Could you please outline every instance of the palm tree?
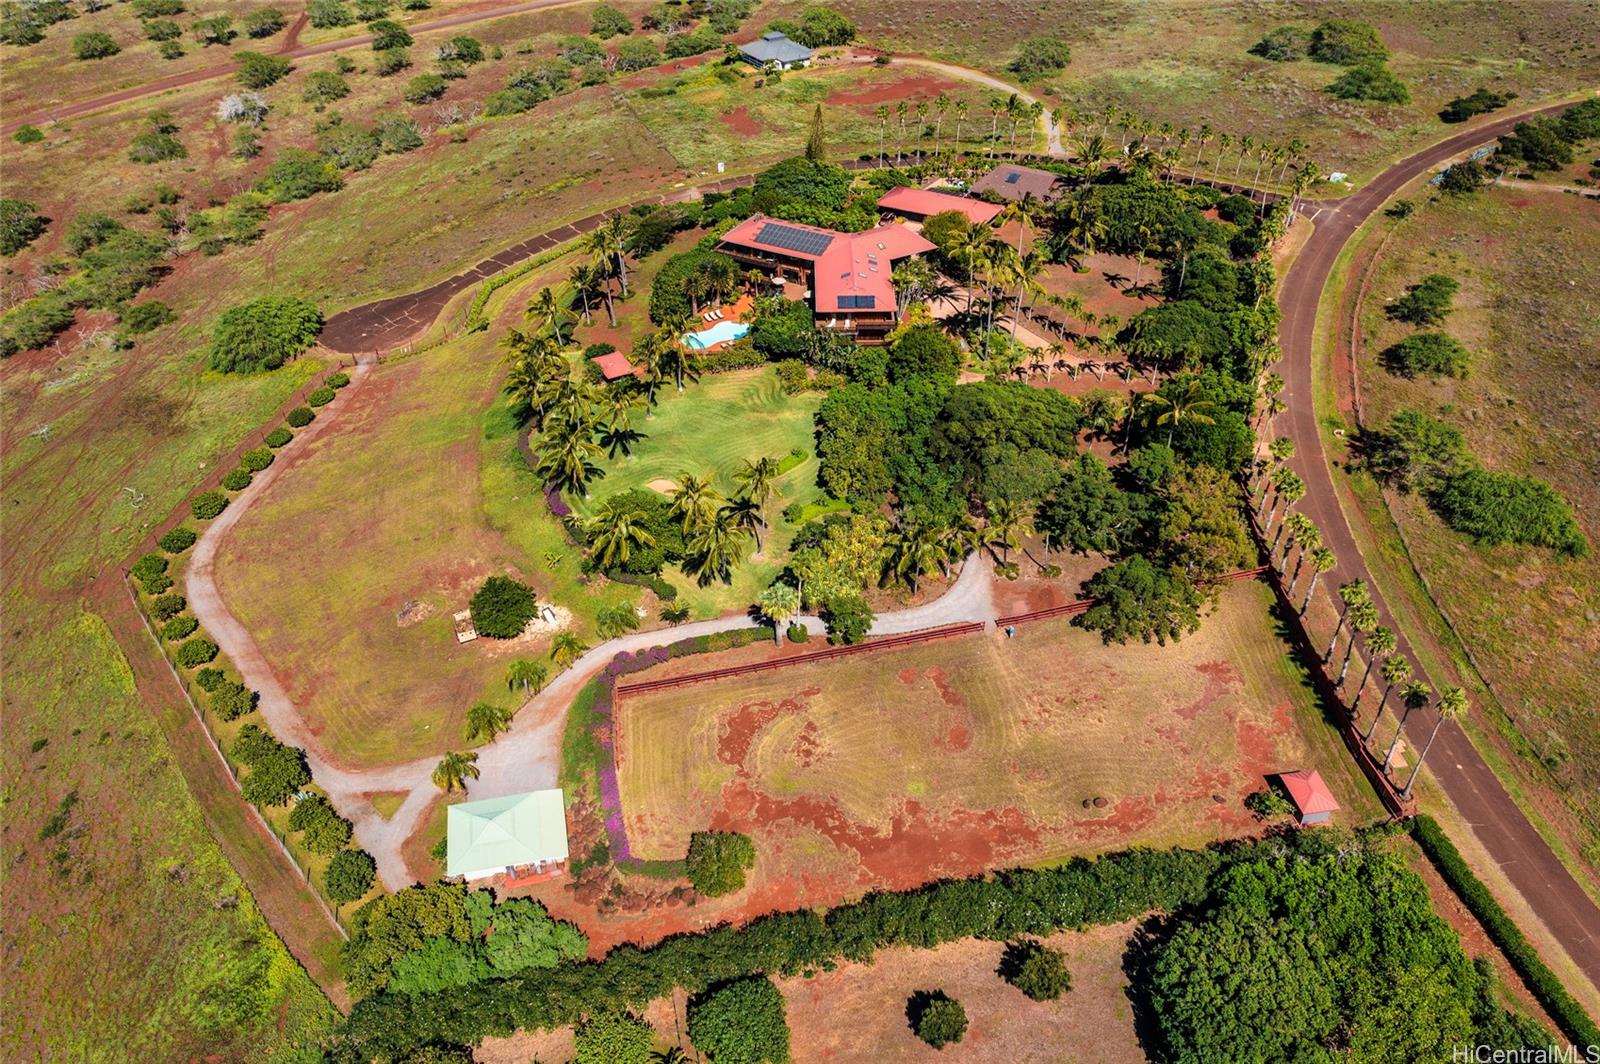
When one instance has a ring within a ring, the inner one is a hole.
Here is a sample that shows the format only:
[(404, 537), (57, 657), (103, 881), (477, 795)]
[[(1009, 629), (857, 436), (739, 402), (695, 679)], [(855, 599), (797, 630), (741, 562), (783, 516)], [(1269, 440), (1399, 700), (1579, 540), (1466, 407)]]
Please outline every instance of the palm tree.
[(1395, 654), (1385, 660), (1380, 670), (1385, 685), (1380, 702), (1368, 727), (1362, 736), (1363, 744), (1368, 743), (1375, 731), (1393, 688), (1399, 684), (1403, 684), (1412, 677), (1412, 667), (1409, 659)]
[(942, 147), (942, 125), (945, 114), (951, 104), (949, 97), (941, 92), (934, 101), (934, 106), (937, 116), (935, 132), (936, 147)]
[(1379, 625), (1366, 637), (1365, 644), (1367, 656), (1363, 673), (1357, 687), (1351, 707), (1352, 717), (1358, 716), (1359, 706), (1374, 663), (1380, 660), (1385, 660), (1393, 654), (1398, 644), (1398, 638), (1393, 630), (1385, 626)]
[(704, 527), (724, 498), (712, 486), (710, 476), (696, 476), (686, 472), (681, 474), (676, 485), (669, 513), (680, 520), (685, 535), (696, 532)]
[(474, 752), (456, 752), (452, 751), (445, 754), (432, 773), (432, 782), (447, 794), (457, 789), (465, 791), (467, 779), (477, 779), (481, 774), (475, 763), (478, 755)]
[(1087, 136), (1077, 136), (1072, 143), (1075, 163), (1082, 167), (1090, 169), (1098, 168), (1110, 155), (1110, 148), (1101, 134), (1092, 134)]
[(907, 520), (901, 523), (890, 538), (884, 564), (885, 573), (904, 581), (912, 591), (916, 591), (920, 577), (943, 562), (948, 556), (944, 531), (923, 522)]
[(1238, 138), (1239, 153), (1237, 157), (1235, 171), (1231, 182), (1236, 192), (1239, 186), (1239, 176), (1244, 160), (1254, 152), (1255, 142), (1253, 136), (1246, 134)]
[(1226, 152), (1233, 142), (1231, 135), (1225, 132), (1217, 135), (1218, 152), (1213, 162), (1213, 184), (1219, 183), (1221, 162)]
[(691, 611), (687, 605), (670, 603), (662, 606), (659, 612), (660, 619), (669, 626), (674, 627), (690, 619)]
[(1193, 185), (1199, 172), (1204, 149), (1209, 142), (1214, 138), (1215, 134), (1210, 124), (1202, 124), (1197, 133), (1195, 139), (1197, 146), (1197, 151), (1189, 177), (1189, 185)]
[(917, 159), (919, 165), (923, 162), (926, 133), (926, 119), (929, 109), (928, 103), (924, 101), (916, 103), (914, 110), (918, 119), (918, 136)]
[(651, 1064), (690, 1064), (690, 1059), (680, 1047), (674, 1046), (659, 1050), (653, 1050), (650, 1057)]
[(602, 568), (607, 569), (628, 561), (634, 549), (653, 546), (655, 542), (654, 536), (644, 526), (647, 516), (641, 508), (627, 506), (615, 498), (606, 500), (588, 526), (592, 549)]
[(549, 674), (545, 664), (527, 659), (516, 659), (508, 666), (506, 680), (508, 689), (513, 689), (518, 685), (522, 686), (525, 699), (542, 690)]
[(1269, 402), (1263, 403), (1258, 413), (1255, 427), (1259, 430), (1262, 417), (1268, 415), (1272, 401), (1282, 392), (1285, 386), (1285, 381), (1280, 375), (1274, 372), (1269, 374), (1262, 380), (1261, 391), (1264, 397)]
[(770, 457), (763, 457), (753, 461), (747, 459), (743, 468), (735, 474), (735, 480), (743, 486), (744, 493), (757, 501), (758, 506), (764, 506), (774, 490), (774, 483), (778, 474), (778, 461)]
[(1278, 536), (1269, 555), (1271, 561), (1281, 542), (1282, 552), (1273, 563), (1280, 573), (1286, 568), (1289, 555), (1294, 546), (1303, 542), (1304, 537), (1321, 535), (1315, 524), (1307, 515), (1300, 513), (1290, 513), (1279, 526)]
[(588, 426), (569, 424), (566, 431), (549, 433), (542, 441), (537, 456), (536, 470), (546, 481), (586, 495), (587, 482), (602, 472), (592, 459), (601, 453), (601, 448), (592, 440)]
[(592, 325), (592, 316), (588, 298), (596, 289), (594, 268), (590, 264), (578, 263), (569, 270), (568, 279), (579, 299), (582, 309), (582, 319), (585, 325)]
[(1155, 425), (1169, 425), (1169, 434), (1167, 444), (1170, 448), (1177, 426), (1186, 422), (1204, 425), (1214, 424), (1214, 419), (1209, 413), (1217, 408), (1214, 402), (1205, 398), (1204, 388), (1198, 380), (1191, 380), (1181, 395), (1173, 396), (1158, 392), (1145, 395), (1145, 401), (1161, 411), (1155, 418)]
[(1343, 629), (1347, 617), (1351, 609), (1361, 603), (1370, 602), (1370, 592), (1364, 580), (1358, 578), (1347, 582), (1339, 587), (1338, 595), (1343, 604), (1333, 636), (1328, 647), (1323, 656), (1323, 661), (1326, 665), (1331, 663), (1333, 653)]
[(905, 137), (905, 128), (906, 118), (909, 108), (908, 102), (903, 99), (897, 102), (895, 110), (898, 120), (898, 127), (896, 161), (896, 167), (902, 166), (903, 150), (903, 144)]
[(1431, 747), (1443, 723), (1447, 720), (1457, 720), (1466, 713), (1468, 702), (1465, 692), (1459, 687), (1448, 687), (1441, 694), (1435, 706), (1436, 720), (1427, 740), (1414, 765), (1401, 794), (1402, 799), (1409, 799), (1414, 784)]
[(956, 125), (954, 142), (956, 146), (959, 146), (961, 139), (961, 129), (962, 123), (969, 110), (969, 105), (967, 101), (963, 100), (958, 100), (954, 106), (954, 112), (956, 119)]
[(984, 541), (986, 546), (1000, 548), (1000, 561), (1002, 565), (1007, 563), (1009, 550), (1017, 548), (1023, 539), (1034, 533), (1029, 512), (1011, 499), (1000, 499), (988, 507), (987, 522), (984, 529)]
[(599, 444), (604, 448), (608, 458), (615, 460), (619, 454), (625, 458), (631, 456), (632, 447), (639, 442), (648, 438), (647, 434), (633, 428), (624, 420), (616, 420), (605, 425), (600, 431)]
[(735, 525), (729, 507), (725, 506), (709, 521), (689, 543), (684, 568), (689, 574), (695, 576), (701, 586), (706, 586), (714, 580), (721, 580), (725, 583), (731, 582), (732, 567), (742, 558), (743, 534)]
[(640, 622), (634, 608), (626, 603), (618, 603), (602, 609), (596, 614), (596, 626), (601, 635), (609, 639), (637, 629)]
[(512, 712), (506, 708), (485, 702), (477, 702), (467, 711), (464, 730), (464, 740), (470, 743), (481, 741), (492, 741), (497, 734), (509, 727), (512, 717)]
[(586, 238), (585, 244), (594, 259), (604, 267), (609, 276), (616, 276), (619, 281), (623, 298), (628, 297), (628, 286), (626, 264), (626, 249), (633, 225), (630, 216), (618, 213), (610, 215)]
[(760, 504), (748, 494), (741, 494), (724, 505), (719, 512), (719, 519), (725, 515), (733, 526), (742, 532), (749, 532), (754, 536), (756, 556), (761, 554), (762, 546), (760, 530), (766, 525)]
[(776, 644), (781, 645), (789, 619), (797, 615), (800, 609), (800, 595), (795, 586), (781, 580), (775, 582), (762, 591), (758, 600), (761, 613), (773, 623)]
[(558, 344), (566, 344), (561, 329), (562, 313), (557, 299), (553, 291), (549, 286), (544, 286), (527, 309), (527, 316), (549, 329)]
[(657, 332), (658, 353), (659, 363), (664, 372), (670, 373), (675, 381), (677, 392), (682, 393), (685, 387), (685, 380), (699, 381), (699, 374), (690, 357), (677, 337), (683, 330), (678, 328), (664, 329)]
[(565, 669), (573, 665), (590, 648), (576, 634), (570, 631), (557, 632), (552, 641), (550, 653), (552, 660), (558, 668)]
[(889, 114), (889, 107), (881, 103), (874, 112), (880, 123), (880, 143), (879, 162), (880, 168), (884, 162), (886, 133)]
[(1375, 605), (1369, 601), (1357, 602), (1348, 612), (1347, 625), (1350, 630), (1350, 635), (1336, 682), (1336, 687), (1342, 688), (1346, 680), (1349, 664), (1355, 648), (1358, 636), (1374, 631), (1379, 626), (1379, 615)]
[(1306, 594), (1299, 608), (1299, 616), (1304, 617), (1321, 574), (1332, 570), (1337, 564), (1337, 559), (1332, 550), (1324, 546), (1318, 546), (1311, 551), (1312, 575)]
[(1274, 478), (1275, 489), (1273, 507), (1267, 518), (1266, 528), (1270, 529), (1277, 515), (1279, 503), (1284, 504), (1286, 510), (1305, 495), (1307, 488), (1305, 482), (1292, 470), (1285, 467), (1279, 469)]
[(1387, 773), (1402, 736), (1406, 722), (1413, 711), (1427, 705), (1432, 696), (1432, 690), (1428, 684), (1420, 682), (1409, 682), (1402, 688), (1401, 697), (1404, 709), (1394, 737), (1386, 753), (1382, 763), (1383, 770)]
[(1292, 599), (1308, 555), (1323, 546), (1322, 535), (1319, 528), (1307, 518), (1306, 524), (1296, 527), (1295, 540), (1298, 551), (1293, 577), (1287, 591), (1287, 597)]

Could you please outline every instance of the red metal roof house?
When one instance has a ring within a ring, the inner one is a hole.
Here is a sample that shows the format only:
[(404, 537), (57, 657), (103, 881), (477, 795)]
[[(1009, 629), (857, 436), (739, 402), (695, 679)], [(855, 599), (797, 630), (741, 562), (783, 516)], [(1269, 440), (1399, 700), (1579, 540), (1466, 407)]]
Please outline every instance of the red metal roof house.
[(1298, 823), (1303, 826), (1328, 822), (1331, 814), (1340, 808), (1326, 784), (1315, 769), (1282, 773), (1279, 778), (1299, 811)]
[(898, 322), (898, 306), (890, 275), (897, 261), (933, 250), (935, 246), (905, 225), (887, 224), (861, 233), (842, 233), (818, 227), (773, 219), (758, 214), (740, 223), (723, 237), (718, 248), (743, 264), (775, 272), (778, 276), (807, 284), (816, 326), (847, 331), (864, 344), (881, 343)]
[(967, 197), (938, 191), (901, 186), (889, 190), (876, 203), (883, 210), (919, 223), (934, 215), (954, 210), (962, 213), (974, 224), (987, 224), (1005, 209), (1000, 205)]

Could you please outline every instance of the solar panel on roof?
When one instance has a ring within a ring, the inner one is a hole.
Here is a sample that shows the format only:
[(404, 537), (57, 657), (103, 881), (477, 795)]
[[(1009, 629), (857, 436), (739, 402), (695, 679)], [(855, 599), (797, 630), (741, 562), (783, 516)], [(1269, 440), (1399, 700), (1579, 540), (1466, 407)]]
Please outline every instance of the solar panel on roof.
[(848, 295), (839, 297), (838, 305), (840, 309), (875, 309), (875, 295)]
[(763, 225), (756, 235), (756, 241), (763, 244), (812, 256), (820, 255), (832, 244), (833, 236), (770, 222)]
[(1005, 181), (1008, 184), (1014, 184), (1018, 183), (1022, 175), (1018, 172), (1011, 172), (1006, 176)]

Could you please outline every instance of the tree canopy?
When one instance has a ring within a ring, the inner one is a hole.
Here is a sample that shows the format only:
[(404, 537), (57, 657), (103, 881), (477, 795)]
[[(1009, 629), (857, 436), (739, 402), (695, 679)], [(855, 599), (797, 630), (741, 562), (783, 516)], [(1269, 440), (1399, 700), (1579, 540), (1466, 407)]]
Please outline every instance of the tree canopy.
[(690, 1000), (688, 1008), (688, 1024), (690, 1037), (695, 1046), (708, 1054), (715, 1064), (783, 1064), (790, 1059), (789, 1033), (783, 996), (768, 977), (737, 978)]

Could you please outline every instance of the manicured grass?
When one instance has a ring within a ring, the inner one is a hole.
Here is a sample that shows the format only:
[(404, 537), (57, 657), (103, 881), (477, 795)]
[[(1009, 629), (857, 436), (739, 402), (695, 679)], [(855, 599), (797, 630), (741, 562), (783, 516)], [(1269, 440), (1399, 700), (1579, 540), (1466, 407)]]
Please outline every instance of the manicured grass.
[[(778, 809), (795, 802), (811, 811), (798, 815), (829, 838), (827, 862), (846, 859), (858, 833), (877, 838), (904, 820), (894, 833), (1000, 832), (1005, 860), (1030, 861), (1130, 844), (1193, 845), (1255, 829), (1240, 800), (1264, 785), (1263, 775), (1312, 765), (1325, 775), (1352, 822), (1364, 822), (1381, 813), (1277, 638), (1264, 585), (1232, 586), (1199, 633), (1172, 646), (1110, 646), (1062, 621), (1025, 625), (1013, 640), (974, 636), (625, 698), (618, 711), (620, 790), (633, 853), (645, 859), (679, 856), (690, 832), (713, 823), (781, 835)], [(728, 805), (729, 787), (767, 797)]]

